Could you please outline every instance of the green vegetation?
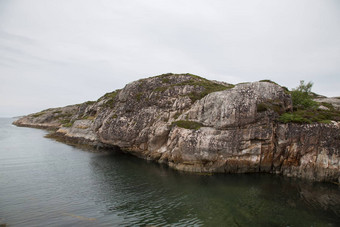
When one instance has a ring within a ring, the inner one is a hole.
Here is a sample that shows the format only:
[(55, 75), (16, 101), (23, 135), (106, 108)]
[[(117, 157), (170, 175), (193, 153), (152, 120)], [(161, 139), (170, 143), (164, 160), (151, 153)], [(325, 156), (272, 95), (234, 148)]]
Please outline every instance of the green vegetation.
[(145, 79), (141, 79), (137, 81), (139, 82), (137, 86), (140, 88), (142, 88), (145, 84)]
[(251, 82), (240, 82), (242, 83), (238, 83), (237, 85), (248, 84)]
[(157, 77), (164, 78), (170, 76), (174, 76), (179, 75), (181, 74), (168, 73), (164, 73), (166, 74), (162, 74), (158, 76), (154, 76)]
[(106, 93), (105, 95), (98, 99), (98, 101), (106, 100), (106, 101), (103, 106), (111, 108), (115, 107), (114, 106), (114, 104), (116, 100), (116, 97), (121, 89), (118, 89), (112, 92)]
[(176, 119), (182, 114), (180, 112), (176, 112), (174, 115), (174, 119)]
[(114, 92), (109, 92), (105, 94), (104, 93), (104, 97), (103, 95), (99, 100), (106, 99), (114, 99), (120, 90), (119, 88), (118, 90), (112, 91)]
[(71, 122), (63, 124), (63, 127), (72, 127), (72, 126), (74, 122), (72, 120)]
[(138, 92), (140, 93), (137, 93), (135, 97), (136, 97), (137, 101), (140, 101), (142, 97), (143, 93), (142, 92)]
[(339, 111), (321, 110), (316, 109), (312, 110), (301, 110), (295, 111), (291, 113), (284, 113), (284, 114), (280, 116), (279, 121), (285, 123), (291, 122), (298, 123), (311, 123), (315, 122), (324, 123), (330, 123), (332, 119), (333, 120), (336, 121), (340, 121), (340, 113)]
[(32, 115), (34, 118), (38, 117), (46, 113), (43, 111), (41, 112), (39, 112)]
[(173, 86), (164, 86), (162, 87), (158, 87), (153, 90), (153, 91), (158, 92), (163, 92), (167, 90), (169, 88)]
[(268, 110), (269, 109), (267, 105), (264, 103), (261, 103), (257, 104), (257, 112), (263, 112)]
[[(198, 87), (202, 87), (204, 91), (197, 92), (193, 92), (188, 95), (189, 98), (194, 102), (197, 100), (201, 99), (205, 96), (210, 93), (224, 90), (229, 89), (234, 87), (234, 85), (226, 86), (221, 84), (215, 83), (199, 76), (186, 73), (188, 74), (178, 74), (178, 76), (182, 75), (186, 75), (192, 77), (192, 79), (179, 83), (174, 84), (167, 86), (158, 87), (153, 90), (156, 92), (163, 92), (172, 87), (179, 86), (184, 86), (188, 85)], [(170, 79), (166, 77), (171, 76), (176, 76), (176, 74), (169, 73), (167, 74), (163, 74), (157, 77), (163, 78), (162, 79), (163, 84), (164, 83), (168, 83)]]
[(334, 111), (335, 111), (335, 109), (331, 103), (321, 102), (320, 104), (323, 106), (328, 108), (329, 110)]
[(60, 120), (60, 122), (63, 126), (64, 127), (71, 127), (73, 125), (74, 121), (72, 121), (69, 119), (62, 119), (64, 120)]
[[(336, 121), (340, 121), (340, 111), (335, 110), (331, 103), (322, 103), (320, 104), (313, 100), (314, 94), (311, 90), (313, 83), (309, 81), (306, 85), (304, 81), (300, 81), (300, 85), (296, 88), (291, 91), (291, 95), (293, 103), (293, 112), (283, 114), (279, 117), (279, 121), (285, 123), (293, 122), (296, 123), (311, 123), (315, 122), (324, 123), (329, 123), (333, 120)], [(324, 110), (317, 108), (322, 105), (328, 108), (328, 110)]]
[[(230, 89), (234, 87), (234, 85), (226, 86), (209, 81), (204, 79), (204, 80), (199, 81), (195, 81), (191, 83), (187, 83), (190, 85), (199, 86), (204, 88), (205, 89), (201, 92), (192, 92), (190, 95), (189, 93), (189, 98), (194, 102), (201, 99), (207, 95), (213, 92), (221, 91), (223, 90)], [(189, 80), (188, 82), (190, 82)]]
[(95, 101), (87, 101), (83, 104), (90, 105), (91, 105), (97, 102)]
[(263, 79), (265, 80), (261, 80), (258, 82), (267, 82), (272, 83), (278, 85), (277, 83), (273, 81), (268, 79)]
[(62, 124), (65, 124), (70, 122), (70, 119), (64, 119), (60, 120), (61, 125)]
[(279, 114), (282, 114), (284, 112), (282, 107), (281, 106), (280, 100), (271, 100), (257, 104), (257, 112), (263, 112), (268, 110), (272, 110)]
[(291, 95), (293, 103), (293, 106), (294, 110), (305, 109), (312, 109), (318, 107), (318, 106), (317, 102), (313, 101), (313, 98), (311, 94), (311, 89), (313, 85), (313, 83), (312, 82), (308, 82), (306, 85), (302, 79), (299, 86), (291, 91)]
[(290, 92), (288, 88), (284, 86), (282, 86), (283, 89), (286, 94), (290, 94)]
[(88, 116), (83, 116), (82, 119), (87, 120), (92, 120), (93, 121), (96, 117), (97, 116), (90, 115)]
[(203, 126), (201, 123), (192, 121), (184, 120), (180, 120), (178, 121), (174, 121), (172, 124), (172, 126), (177, 126), (181, 128), (196, 130), (197, 130)]
[(65, 114), (60, 114), (54, 117), (58, 119), (59, 118), (68, 118), (72, 116), (74, 114), (70, 113), (63, 113)]
[(168, 78), (163, 78), (162, 81), (164, 83), (169, 83), (170, 81), (170, 79)]
[(279, 121), (283, 123), (287, 123), (291, 122), (296, 123), (312, 123), (312, 121), (296, 113), (284, 113), (284, 114), (280, 116)]

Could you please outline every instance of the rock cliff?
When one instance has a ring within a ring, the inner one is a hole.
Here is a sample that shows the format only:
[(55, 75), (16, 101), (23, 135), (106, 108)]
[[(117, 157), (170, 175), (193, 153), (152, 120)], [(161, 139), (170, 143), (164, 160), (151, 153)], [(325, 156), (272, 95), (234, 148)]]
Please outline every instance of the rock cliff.
[(257, 172), (275, 173), (318, 181), (340, 181), (340, 122), (304, 124), (281, 123), (277, 120), (281, 114), (292, 110), (292, 102), (288, 91), (273, 82), (257, 82), (234, 85), (209, 80), (189, 74), (163, 74), (163, 75), (140, 80), (126, 85), (123, 89), (108, 93), (96, 101), (60, 108), (50, 109), (23, 117), (13, 123), (19, 126), (56, 128), (56, 135), (65, 139), (100, 147), (116, 147), (143, 158), (160, 162), (179, 170), (199, 172), (242, 173)]

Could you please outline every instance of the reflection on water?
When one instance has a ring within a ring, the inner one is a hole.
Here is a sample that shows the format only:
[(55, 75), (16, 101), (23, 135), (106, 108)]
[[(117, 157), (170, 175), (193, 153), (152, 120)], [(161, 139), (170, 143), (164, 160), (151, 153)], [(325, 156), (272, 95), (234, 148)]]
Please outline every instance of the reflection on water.
[(120, 153), (92, 153), (44, 138), (45, 131), (11, 126), (9, 119), (0, 119), (0, 223), (16, 226), (77, 225), (86, 226), (128, 226), (145, 225), (164, 226), (168, 225), (179, 226), (197, 225), (222, 226), (340, 226), (340, 186), (324, 183), (313, 183), (278, 176), (254, 174), (217, 175), (209, 176), (178, 172), (163, 166)]

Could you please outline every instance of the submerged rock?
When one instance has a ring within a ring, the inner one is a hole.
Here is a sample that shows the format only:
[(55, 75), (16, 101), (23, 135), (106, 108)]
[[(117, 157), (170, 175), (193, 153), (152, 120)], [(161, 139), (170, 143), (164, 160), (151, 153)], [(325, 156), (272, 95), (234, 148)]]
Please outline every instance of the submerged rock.
[(21, 118), (13, 123), (20, 126), (57, 128), (56, 133), (66, 138), (97, 146), (117, 146), (126, 151), (143, 158), (160, 162), (179, 170), (199, 172), (219, 172), (232, 173), (265, 172), (274, 173), (320, 181), (336, 181), (340, 176), (340, 157), (339, 153), (340, 141), (340, 125), (337, 121), (330, 124), (317, 123), (309, 124), (283, 124), (276, 121), (281, 114), (292, 110), (292, 104), (291, 97), (283, 87), (271, 82), (258, 82), (233, 85), (209, 80), (189, 74), (165, 74), (160, 76), (139, 80), (126, 85), (123, 89), (106, 94), (95, 102), (89, 102), (77, 105), (47, 110)]

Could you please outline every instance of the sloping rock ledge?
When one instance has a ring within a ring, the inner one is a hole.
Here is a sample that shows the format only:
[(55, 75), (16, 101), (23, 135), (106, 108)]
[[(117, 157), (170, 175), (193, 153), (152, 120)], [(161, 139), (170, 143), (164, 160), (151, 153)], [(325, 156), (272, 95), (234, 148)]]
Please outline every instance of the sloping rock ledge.
[[(96, 147), (117, 147), (136, 156), (166, 164), (178, 170), (198, 172), (240, 173), (263, 172), (281, 174), (286, 176), (303, 178), (315, 181), (340, 181), (340, 122), (334, 122), (330, 124), (317, 123), (309, 124), (282, 124), (277, 121), (279, 115), (292, 109), (291, 97), (281, 86), (270, 82), (243, 83), (235, 86), (221, 82), (211, 81), (189, 74), (165, 74), (158, 76), (140, 80), (127, 84), (123, 89), (108, 93), (94, 102), (87, 102), (82, 104), (50, 109), (23, 117), (12, 123), (19, 126), (55, 129), (55, 136)], [(272, 107), (263, 109), (263, 105)]]

